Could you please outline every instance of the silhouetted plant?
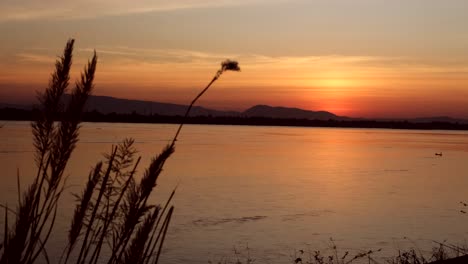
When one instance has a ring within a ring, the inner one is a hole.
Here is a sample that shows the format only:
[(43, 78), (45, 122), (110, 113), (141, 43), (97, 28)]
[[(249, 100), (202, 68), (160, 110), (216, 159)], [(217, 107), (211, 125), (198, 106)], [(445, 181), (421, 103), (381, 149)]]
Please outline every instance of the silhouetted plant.
[(468, 204), (465, 202), (461, 202), (459, 203), (463, 206), (461, 210), (459, 211), (463, 214), (467, 214), (467, 210), (466, 209), (468, 206)]
[(74, 40), (68, 40), (63, 56), (56, 61), (55, 71), (52, 75), (49, 86), (44, 93), (37, 94), (41, 104), (40, 115), (38, 119), (32, 123), (32, 127), (35, 151), (35, 158), (38, 169), (36, 178), (19, 199), (17, 208), (15, 212), (16, 220), (11, 228), (5, 227), (5, 233), (0, 263), (34, 263), (41, 252), (48, 261), (44, 246), (50, 237), (56, 218), (59, 199), (64, 189), (65, 179), (63, 175), (66, 165), (78, 141), (80, 118), (85, 104), (93, 88), (93, 83), (97, 60), (96, 52), (88, 63), (71, 93), (73, 98), (64, 110), (65, 118), (59, 123), (54, 123), (62, 111), (61, 96), (66, 92), (70, 78), (69, 73), (72, 62), (72, 55)]
[[(68, 242), (58, 263), (76, 262), (77, 264), (92, 263), (158, 263), (174, 208), (170, 203), (175, 193), (175, 189), (163, 206), (147, 203), (166, 161), (175, 150), (175, 143), (182, 127), (182, 121), (171, 143), (166, 146), (161, 153), (152, 159), (142, 178), (137, 182), (135, 178), (136, 169), (141, 158), (135, 158), (134, 139), (125, 139), (104, 156), (104, 161), (98, 162), (89, 174), (87, 182), (82, 192), (76, 195), (76, 205), (68, 233)], [(7, 205), (3, 206), (5, 213), (3, 241), (0, 245), (0, 263), (34, 263), (42, 253), (45, 262), (50, 263), (45, 246), (52, 233), (58, 211), (58, 202), (64, 190), (66, 182), (64, 171), (78, 141), (81, 117), (87, 100), (92, 91), (97, 61), (96, 52), (88, 63), (71, 93), (71, 101), (64, 107), (61, 102), (62, 95), (66, 93), (69, 83), (74, 40), (70, 39), (66, 44), (63, 56), (57, 60), (48, 88), (37, 96), (41, 105), (39, 117), (32, 125), (37, 173), (33, 182), (21, 195), (18, 187), (18, 207), (12, 211)], [(210, 83), (191, 103), (185, 115), (187, 117), (194, 103), (220, 76), (225, 71), (232, 70), (239, 71), (238, 62), (228, 60), (223, 63)], [(16, 216), (13, 225), (9, 226), (9, 216)], [(60, 117), (60, 122), (55, 121)]]
[[(184, 120), (185, 120), (188, 116), (190, 112), (191, 109), (195, 103), (210, 87), (225, 71), (240, 71), (240, 68), (237, 61), (230, 60), (226, 60), (221, 63), (221, 67), (216, 73), (212, 80), (209, 83), (192, 101), (187, 109), (185, 114), (184, 116)], [(177, 139), (178, 136), (184, 124), (184, 121), (183, 121), (179, 126), (179, 127), (173, 139), (172, 144), (173, 145)]]
[(348, 264), (353, 263), (356, 261), (361, 261), (366, 258), (370, 261), (375, 261), (372, 256), (374, 254), (381, 251), (381, 249), (363, 251), (359, 253), (355, 254), (350, 254), (348, 250), (343, 253), (340, 253), (337, 246), (332, 238), (330, 238), (330, 244), (328, 252), (323, 252), (319, 250), (312, 251), (310, 250), (306, 251), (302, 250), (295, 251), (293, 258), (293, 263), (296, 264)]

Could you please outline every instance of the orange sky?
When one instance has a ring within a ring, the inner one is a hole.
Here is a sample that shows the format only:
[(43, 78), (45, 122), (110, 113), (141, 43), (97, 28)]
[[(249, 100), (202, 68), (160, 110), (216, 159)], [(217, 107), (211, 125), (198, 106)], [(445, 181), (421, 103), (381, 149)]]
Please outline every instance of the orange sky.
[(242, 110), (257, 104), (279, 105), (315, 110), (327, 110), (336, 114), (357, 117), (385, 117), (448, 116), (468, 118), (468, 10), (468, 2), (460, 0), (446, 1), (427, 0), (403, 1), (358, 0), (354, 1), (258, 0), (221, 1), (205, 0), (197, 2), (180, 0), (168, 1), (163, 0), (134, 2), (122, 0), (101, 2), (90, 10), (88, 0), (77, 3), (70, 1), (44, 0), (39, 8), (34, 0), (8, 1), (0, 3), (0, 35), (5, 36), (0, 45), (0, 102), (12, 103), (30, 101), (34, 96), (34, 90), (43, 88), (47, 83), (55, 59), (69, 37), (76, 37), (74, 71), (76, 77), (95, 47), (99, 57), (95, 94), (125, 98), (180, 103), (187, 103), (212, 77), (222, 60), (229, 58), (238, 60), (242, 69), (241, 73), (227, 72), (200, 101), (200, 105), (213, 108)]

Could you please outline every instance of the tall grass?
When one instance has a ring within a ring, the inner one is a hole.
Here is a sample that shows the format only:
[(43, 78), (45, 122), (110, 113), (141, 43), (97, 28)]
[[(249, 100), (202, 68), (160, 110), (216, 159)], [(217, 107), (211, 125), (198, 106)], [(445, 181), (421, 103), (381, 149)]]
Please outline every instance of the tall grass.
[[(137, 180), (136, 171), (140, 161), (132, 139), (125, 139), (104, 156), (104, 160), (97, 163), (90, 172), (85, 186), (80, 194), (76, 194), (76, 204), (68, 233), (68, 240), (58, 263), (109, 263), (157, 263), (160, 257), (164, 242), (174, 210), (171, 204), (175, 189), (163, 205), (148, 203), (149, 197), (155, 189), (159, 177), (167, 160), (175, 152), (175, 143), (184, 123), (181, 123), (172, 141), (157, 155), (152, 158), (141, 179)], [(68, 92), (74, 42), (73, 38), (67, 42), (62, 56), (57, 59), (54, 72), (45, 91), (37, 95), (40, 105), (40, 117), (32, 123), (32, 129), (37, 171), (36, 177), (26, 190), (20, 192), (18, 176), (18, 204), (15, 211), (4, 204), (4, 234), (0, 249), (0, 263), (34, 263), (39, 260), (50, 263), (46, 248), (49, 238), (53, 235), (55, 222), (58, 213), (58, 204), (66, 186), (66, 177), (64, 172), (79, 139), (80, 124), (85, 105), (94, 88), (94, 82), (97, 60), (96, 51), (88, 62), (74, 88)], [(226, 60), (209, 84), (192, 102), (188, 108), (185, 117), (189, 115), (190, 110), (199, 97), (227, 70), (240, 71), (237, 62)], [(67, 105), (62, 105), (62, 95), (71, 92), (71, 99)], [(8, 221), (14, 217), (13, 224)]]

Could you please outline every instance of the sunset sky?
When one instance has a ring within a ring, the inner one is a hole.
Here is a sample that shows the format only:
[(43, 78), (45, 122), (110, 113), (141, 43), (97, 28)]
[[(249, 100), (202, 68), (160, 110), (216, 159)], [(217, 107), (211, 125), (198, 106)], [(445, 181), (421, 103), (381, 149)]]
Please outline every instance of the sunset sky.
[(78, 1), (50, 0), (1, 0), (0, 8), (0, 102), (8, 103), (31, 102), (34, 98), (34, 91), (46, 87), (56, 57), (61, 53), (68, 38), (76, 38), (73, 73), (76, 77), (95, 48), (99, 57), (95, 94), (115, 97), (187, 104), (210, 80), (218, 68), (221, 61), (228, 58), (238, 60), (243, 72), (227, 72), (200, 101), (199, 105), (219, 109), (243, 110), (257, 104), (264, 104), (330, 111), (336, 114), (357, 117), (391, 117), (446, 116), (468, 118), (468, 0), (195, 0), (82, 0)]

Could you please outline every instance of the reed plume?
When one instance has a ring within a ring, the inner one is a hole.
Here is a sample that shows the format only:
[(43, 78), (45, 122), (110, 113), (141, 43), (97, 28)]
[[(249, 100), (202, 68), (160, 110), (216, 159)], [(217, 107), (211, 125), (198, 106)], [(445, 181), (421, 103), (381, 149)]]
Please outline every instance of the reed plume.
[(240, 71), (240, 68), (237, 61), (231, 60), (226, 60), (221, 63), (221, 68), (217, 71), (212, 79), (208, 84), (192, 101), (187, 109), (182, 122), (179, 126), (177, 131), (172, 141), (171, 145), (173, 146), (177, 140), (177, 138), (193, 106), (196, 102), (210, 87), (215, 81), (219, 79), (222, 74), (226, 71)]
[[(66, 44), (63, 55), (55, 62), (55, 70), (50, 79), (48, 88), (42, 93), (38, 93), (38, 100), (40, 104), (40, 113), (38, 119), (31, 124), (32, 128), (37, 170), (36, 178), (19, 199), (16, 211), (16, 220), (12, 228), (7, 230), (7, 241), (0, 256), (0, 263), (34, 263), (41, 253), (47, 261), (45, 246), (51, 234), (57, 213), (59, 199), (63, 192), (66, 180), (63, 173), (78, 140), (80, 119), (84, 105), (92, 90), (97, 58), (96, 53), (85, 69), (80, 81), (76, 82), (76, 86), (72, 93), (72, 98), (67, 106), (63, 110), (62, 97), (67, 90), (69, 83), (74, 40), (70, 39)], [(61, 122), (55, 123), (61, 117)]]

